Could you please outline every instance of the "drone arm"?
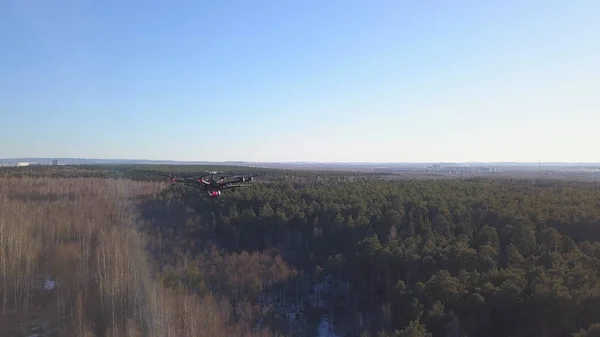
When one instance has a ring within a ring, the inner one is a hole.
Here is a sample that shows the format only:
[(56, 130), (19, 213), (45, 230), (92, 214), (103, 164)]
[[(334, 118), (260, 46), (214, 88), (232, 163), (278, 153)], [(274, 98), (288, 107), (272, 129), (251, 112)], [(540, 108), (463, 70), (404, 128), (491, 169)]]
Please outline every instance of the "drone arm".
[[(187, 186), (202, 190), (213, 190), (207, 185), (203, 185), (205, 184), (194, 183), (196, 184), (184, 184)], [(218, 187), (217, 190), (219, 189)]]
[(219, 189), (223, 190), (226, 189), (242, 187), (249, 187), (253, 185), (241, 185), (237, 184), (235, 185), (226, 185), (219, 188)]

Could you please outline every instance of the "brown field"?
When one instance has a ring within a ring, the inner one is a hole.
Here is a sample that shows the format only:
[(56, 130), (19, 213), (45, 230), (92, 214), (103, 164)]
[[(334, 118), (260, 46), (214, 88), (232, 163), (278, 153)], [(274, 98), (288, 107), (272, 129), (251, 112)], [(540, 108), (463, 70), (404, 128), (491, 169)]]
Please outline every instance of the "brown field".
[[(165, 183), (93, 178), (26, 178), (0, 178), (0, 336), (29, 336), (36, 332), (41, 336), (237, 336), (252, 335), (248, 328), (227, 323), (223, 313), (231, 309), (222, 307), (221, 302), (209, 295), (202, 297), (162, 287), (153, 275), (144, 246), (144, 237), (136, 228), (138, 221), (135, 205), (140, 198), (154, 196), (165, 187)], [(48, 290), (43, 288), (46, 277), (55, 281), (55, 288)]]

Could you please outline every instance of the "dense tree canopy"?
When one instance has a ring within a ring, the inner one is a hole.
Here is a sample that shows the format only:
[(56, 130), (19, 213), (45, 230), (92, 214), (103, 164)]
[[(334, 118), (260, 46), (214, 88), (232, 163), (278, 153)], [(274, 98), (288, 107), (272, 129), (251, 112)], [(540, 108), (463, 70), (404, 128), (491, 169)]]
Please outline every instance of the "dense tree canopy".
[[(143, 193), (144, 189), (155, 191), (159, 185), (139, 180), (157, 180), (139, 173), (138, 167), (67, 168), (46, 171), (6, 171), (2, 174), (15, 177), (51, 175), (70, 179), (24, 178), (3, 178), (4, 209), (15, 210), (13, 205), (54, 202), (43, 207), (68, 210), (74, 199), (73, 207), (85, 208), (79, 213), (72, 211), (64, 231), (72, 230), (74, 240), (86, 232), (77, 229), (77, 214), (118, 224), (125, 215), (143, 237), (153, 270), (161, 287), (176, 294), (193, 293), (195, 297), (160, 294), (172, 297), (174, 317), (182, 320), (181, 330), (207, 331), (208, 327), (186, 325), (185, 318), (191, 311), (176, 313), (179, 302), (220, 319), (211, 321), (213, 334), (249, 334), (253, 331), (285, 335), (304, 333), (315, 336), (320, 317), (327, 316), (341, 334), (364, 336), (595, 336), (600, 322), (600, 185), (567, 181), (538, 181), (514, 179), (396, 179), (373, 174), (271, 170), (262, 170), (263, 176), (254, 186), (226, 192), (220, 199), (204, 199), (198, 190), (164, 184), (161, 192)], [(0, 249), (0, 264), (17, 267), (7, 257), (18, 241), (8, 241), (13, 248)], [(0, 289), (6, 297), (10, 277), (0, 273)], [(87, 192), (83, 185), (101, 187), (104, 179), (112, 186)], [(208, 168), (178, 167), (179, 172), (200, 172)], [(25, 223), (33, 218), (23, 212), (19, 221)], [(86, 220), (86, 228), (95, 228), (96, 220)], [(28, 187), (20, 190), (18, 181), (25, 181)], [(30, 255), (23, 254), (19, 261), (29, 261)], [(139, 193), (123, 193), (134, 186)], [(115, 197), (120, 207), (107, 203)], [(237, 172), (248, 172), (248, 168), (236, 168)]]
[[(316, 282), (327, 275), (334, 284), (348, 284), (349, 288), (337, 296), (331, 289), (327, 306), (340, 316), (369, 317), (356, 330), (375, 332), (383, 331), (421, 331), (421, 325), (436, 336), (455, 328), (459, 335), (480, 336), (541, 336), (570, 334), (589, 327), (600, 319), (588, 312), (600, 309), (594, 304), (600, 288), (597, 283), (599, 268), (598, 222), (600, 218), (600, 190), (598, 185), (566, 182), (539, 183), (534, 185), (529, 181), (461, 180), (418, 180), (344, 179), (322, 177), (258, 184), (252, 188), (236, 190), (217, 200), (198, 199), (194, 192), (176, 188), (164, 192), (163, 198), (172, 200), (171, 210), (177, 202), (191, 210), (188, 216), (198, 216), (204, 226), (181, 227), (154, 226), (153, 230), (165, 240), (170, 253), (179, 250), (198, 256), (189, 244), (169, 240), (169, 233), (195, 241), (210, 242), (228, 252), (278, 252), (286, 263), (303, 275), (302, 282)], [(156, 203), (153, 211), (165, 214), (169, 208), (158, 209)]]

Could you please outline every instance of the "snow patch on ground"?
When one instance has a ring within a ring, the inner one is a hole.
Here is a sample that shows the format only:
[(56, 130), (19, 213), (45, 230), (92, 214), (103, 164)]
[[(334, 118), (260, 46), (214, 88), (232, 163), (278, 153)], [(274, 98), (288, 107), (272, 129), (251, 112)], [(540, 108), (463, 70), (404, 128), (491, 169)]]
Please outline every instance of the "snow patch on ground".
[(341, 335), (336, 334), (334, 330), (334, 326), (330, 321), (326, 314), (321, 317), (321, 319), (318, 328), (316, 337), (341, 337)]
[(43, 285), (44, 290), (45, 290), (49, 291), (54, 289), (56, 285), (56, 281), (52, 278), (50, 277), (46, 277), (46, 278), (44, 281), (44, 287)]

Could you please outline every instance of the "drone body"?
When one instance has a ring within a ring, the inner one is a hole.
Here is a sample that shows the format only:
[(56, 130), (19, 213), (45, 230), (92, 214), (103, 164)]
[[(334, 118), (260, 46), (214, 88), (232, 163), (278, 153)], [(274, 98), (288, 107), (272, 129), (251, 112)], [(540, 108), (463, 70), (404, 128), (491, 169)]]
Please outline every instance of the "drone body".
[(235, 176), (229, 179), (230, 176), (222, 175), (216, 180), (216, 175), (223, 172), (212, 171), (206, 173), (210, 176), (206, 180), (204, 175), (197, 177), (183, 177), (169, 176), (172, 183), (182, 183), (188, 186), (205, 190), (207, 192), (207, 196), (211, 198), (217, 198), (221, 196), (223, 190), (252, 186), (248, 184), (240, 184), (240, 183), (253, 181), (253, 176)]

